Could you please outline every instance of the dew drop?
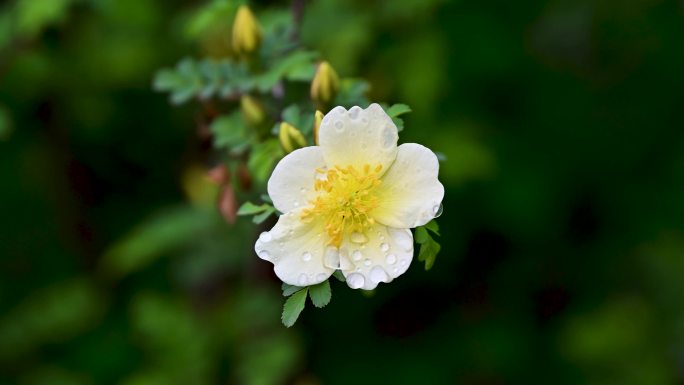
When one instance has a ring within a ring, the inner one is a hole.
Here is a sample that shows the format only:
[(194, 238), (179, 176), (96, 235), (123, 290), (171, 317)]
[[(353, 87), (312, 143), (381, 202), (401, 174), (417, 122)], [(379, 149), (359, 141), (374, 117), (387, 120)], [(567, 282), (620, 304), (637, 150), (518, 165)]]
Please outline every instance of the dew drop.
[(371, 270), (369, 275), (372, 282), (378, 284), (376, 283), (383, 282), (387, 282), (389, 281), (389, 277), (387, 273), (383, 268), (379, 266), (374, 266)]
[(390, 234), (398, 246), (399, 246), (406, 250), (411, 250), (413, 246), (413, 241), (412, 236), (409, 230), (405, 229), (389, 229)]
[(390, 248), (389, 244), (385, 243), (381, 243), (380, 248), (382, 252), (387, 252)]
[(437, 205), (435, 205), (432, 210), (432, 211), (434, 218), (437, 218), (441, 216), (443, 212), (443, 205), (441, 204)]
[(361, 108), (357, 106), (353, 106), (348, 112), (349, 116), (353, 119), (357, 119), (361, 110)]
[(269, 260), (270, 256), (269, 252), (265, 250), (262, 250), (257, 253), (258, 257), (265, 260)]
[(401, 261), (399, 262), (401, 266), (405, 266), (406, 265), (406, 261), (405, 259), (401, 259), (403, 260), (399, 260)]
[(332, 246), (328, 246), (324, 253), (324, 265), (329, 268), (334, 269), (340, 269), (340, 257), (338, 249)]
[(396, 144), (397, 137), (395, 131), (394, 127), (389, 125), (386, 125), (382, 133), (382, 144), (384, 148), (387, 148), (391, 147)]
[(307, 274), (301, 273), (298, 279), (298, 285), (301, 286), (306, 286), (308, 282)]
[(297, 207), (299, 206), (299, 202), (298, 201), (294, 201), (293, 204), (296, 208)]
[(301, 189), (300, 187), (300, 193), (304, 194), (304, 192), (305, 194), (307, 190), (306, 189), (302, 187)]
[(372, 263), (370, 259), (365, 259), (364, 264), (366, 266), (370, 266)]
[(312, 254), (309, 252), (304, 252), (301, 257), (304, 262), (307, 262), (311, 260), (312, 258)]
[(259, 237), (259, 241), (260, 240), (265, 243), (270, 242), (272, 239), (272, 235), (268, 232), (262, 232)]
[(361, 274), (357, 273), (351, 273), (347, 278), (347, 282), (349, 286), (350, 287), (354, 289), (358, 289), (364, 286), (365, 282), (365, 278)]
[(386, 256), (386, 262), (391, 265), (395, 264), (397, 262), (397, 258), (396, 255), (392, 254), (390, 254)]
[(316, 277), (316, 281), (321, 282), (325, 281), (327, 278), (329, 276), (323, 273), (319, 273)]
[(352, 254), (352, 256), (353, 260), (358, 262), (359, 261), (363, 258), (363, 255), (359, 250), (355, 250)]
[(358, 244), (364, 243), (368, 241), (368, 239), (363, 233), (357, 232), (353, 232), (351, 235), (351, 241), (355, 243), (360, 243)]
[(334, 124), (335, 127), (338, 132), (342, 132), (344, 128), (344, 124), (341, 120), (337, 120)]

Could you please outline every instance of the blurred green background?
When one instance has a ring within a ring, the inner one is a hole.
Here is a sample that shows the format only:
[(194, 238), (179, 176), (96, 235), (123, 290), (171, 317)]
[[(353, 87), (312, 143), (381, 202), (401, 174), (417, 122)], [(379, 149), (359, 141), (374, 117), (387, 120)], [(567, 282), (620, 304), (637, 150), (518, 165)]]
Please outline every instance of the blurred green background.
[[(332, 63), (341, 75), (365, 77), (371, 82), (370, 101), (404, 102), (412, 106), (401, 141), (422, 143), (446, 155), (440, 174), (445, 187), (444, 214), (440, 218), (442, 251), (429, 273), (416, 261), (405, 275), (367, 297), (334, 280), (332, 302), (324, 309), (307, 308), (294, 328), (284, 329), (279, 320), (283, 299), (270, 265), (252, 255), (256, 229), (243, 217), (234, 225), (226, 224), (212, 207), (197, 209), (192, 197), (207, 189), (192, 171), (207, 149), (196, 133), (197, 104), (175, 108), (150, 86), (155, 72), (189, 55), (216, 54), (228, 43), (234, 2), (146, 0), (15, 0), (0, 5), (0, 384), (38, 385), (285, 384), (684, 384), (684, 56), (684, 2), (662, 0), (438, 1), (305, 1), (300, 39)], [(257, 15), (289, 2), (251, 4)]]

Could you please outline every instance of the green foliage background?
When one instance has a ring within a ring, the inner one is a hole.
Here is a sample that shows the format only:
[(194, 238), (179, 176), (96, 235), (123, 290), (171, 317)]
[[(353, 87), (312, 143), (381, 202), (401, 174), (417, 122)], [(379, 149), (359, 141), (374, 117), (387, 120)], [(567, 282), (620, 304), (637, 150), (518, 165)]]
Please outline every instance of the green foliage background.
[[(420, 142), (446, 155), (440, 173), (447, 192), (440, 224), (441, 253), (428, 273), (417, 260), (404, 276), (366, 296), (332, 279), (333, 300), (324, 309), (308, 308), (290, 330), (280, 325), (282, 291), (268, 264), (253, 256), (254, 225), (248, 217), (227, 225), (214, 207), (215, 188), (196, 175), (209, 147), (197, 132), (198, 103), (172, 107), (165, 96), (153, 91), (153, 74), (191, 55), (224, 55), (236, 3), (230, 1), (94, 0), (14, 0), (0, 7), (0, 384), (332, 384), (355, 383), (506, 384), (674, 384), (683, 383), (684, 331), (684, 139), (681, 111), (684, 98), (684, 7), (681, 2), (661, 0), (607, 1), (305, 1), (300, 34), (304, 43), (334, 65), (342, 77), (363, 77), (370, 81), (369, 100), (408, 103), (414, 112), (405, 115), (401, 141)], [(251, 4), (258, 18), (275, 18), (284, 4)]]

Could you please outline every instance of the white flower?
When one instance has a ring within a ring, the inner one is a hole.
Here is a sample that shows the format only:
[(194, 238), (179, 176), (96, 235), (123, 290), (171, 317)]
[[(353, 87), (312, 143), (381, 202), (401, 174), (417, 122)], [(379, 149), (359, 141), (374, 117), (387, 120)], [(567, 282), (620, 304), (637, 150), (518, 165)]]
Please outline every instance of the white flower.
[(397, 146), (398, 132), (393, 122), (377, 103), (364, 110), (356, 106), (348, 111), (341, 107), (336, 107), (323, 118), (319, 133), (319, 146), (304, 147), (289, 154), (278, 163), (268, 183), (268, 192), (276, 208), (283, 213), (271, 231), (262, 233), (256, 243), (255, 250), (259, 257), (273, 263), (275, 272), (284, 283), (300, 286), (312, 285), (325, 281), (337, 269), (341, 270), (351, 288), (373, 289), (381, 282), (389, 282), (406, 271), (413, 257), (413, 237), (409, 229), (427, 224), (438, 212), (445, 190), (437, 178), (439, 166), (437, 158), (433, 152), (420, 144), (408, 143)]

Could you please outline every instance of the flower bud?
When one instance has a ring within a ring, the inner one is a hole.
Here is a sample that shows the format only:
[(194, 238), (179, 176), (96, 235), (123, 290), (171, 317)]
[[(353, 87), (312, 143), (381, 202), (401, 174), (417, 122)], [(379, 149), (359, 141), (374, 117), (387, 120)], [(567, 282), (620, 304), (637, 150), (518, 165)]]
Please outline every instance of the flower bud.
[(310, 91), (312, 100), (319, 105), (326, 105), (334, 99), (339, 89), (340, 84), (338, 75), (331, 65), (327, 61), (323, 61), (319, 65), (311, 85), (311, 89)]
[(245, 121), (248, 125), (253, 126), (258, 126), (264, 122), (265, 116), (265, 112), (263, 108), (259, 102), (254, 98), (248, 95), (243, 95), (240, 100), (240, 105), (242, 114)]
[(317, 146), (319, 144), (319, 140), (318, 138), (320, 126), (323, 119), (324, 115), (321, 111), (317, 110), (314, 115), (313, 134), (314, 142)]
[(282, 146), (286, 153), (290, 153), (295, 150), (299, 148), (307, 146), (306, 140), (302, 134), (298, 129), (286, 122), (282, 122), (280, 126), (279, 135), (280, 142)]
[(232, 39), (232, 46), (234, 51), (240, 55), (249, 54), (257, 49), (261, 40), (261, 30), (257, 21), (249, 7), (243, 5), (238, 8), (233, 24)]

